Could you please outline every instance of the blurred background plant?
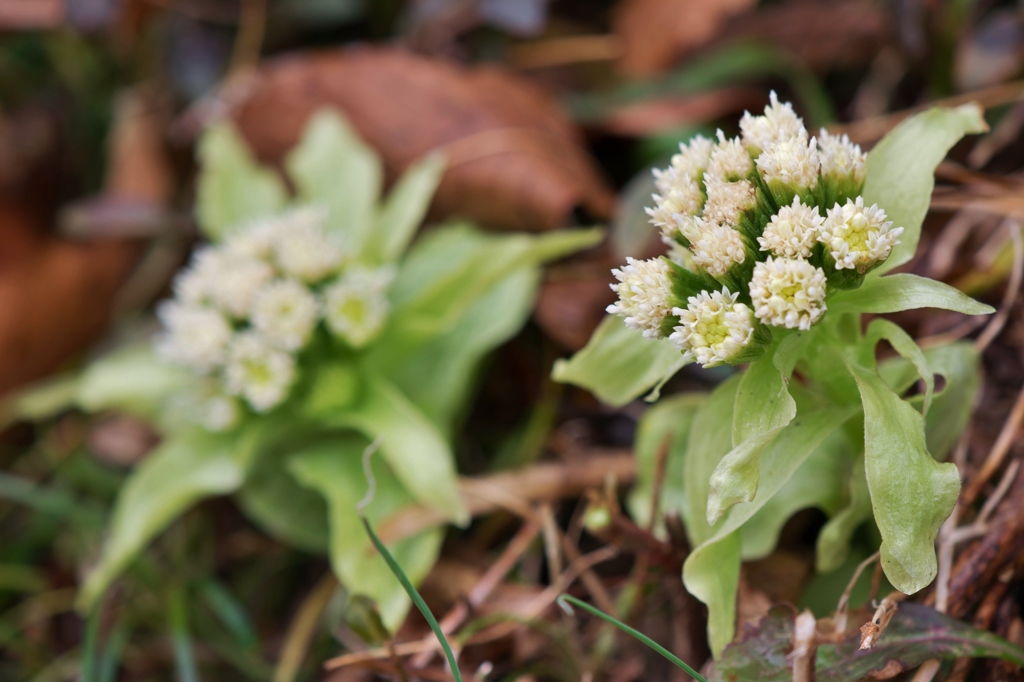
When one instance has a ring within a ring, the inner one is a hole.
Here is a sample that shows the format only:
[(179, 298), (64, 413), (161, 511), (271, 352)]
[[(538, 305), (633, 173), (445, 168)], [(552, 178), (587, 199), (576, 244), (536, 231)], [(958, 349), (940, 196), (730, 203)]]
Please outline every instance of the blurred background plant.
[[(663, 540), (620, 511), (619, 497), (635, 477), (631, 449), (643, 402), (608, 409), (583, 390), (561, 388), (547, 379), (552, 360), (582, 348), (613, 299), (610, 270), (626, 256), (653, 257), (661, 247), (642, 210), (654, 188), (649, 167), (663, 166), (680, 138), (732, 125), (744, 109), (761, 110), (772, 87), (794, 102), (812, 128), (826, 124), (868, 148), (909, 113), (932, 103), (980, 102), (992, 132), (957, 146), (943, 165), (912, 272), (948, 282), (1000, 309), (991, 324), (952, 313), (894, 316), (924, 347), (971, 336), (984, 366), (977, 407), (952, 455), (965, 481), (960, 503), (938, 540), (939, 579), (914, 605), (898, 608), (892, 632), (913, 634), (864, 658), (867, 668), (831, 666), (837, 680), (925, 665), (918, 679), (1020, 679), (1013, 663), (945, 659), (1005, 653), (982, 630), (1022, 644), (1020, 592), (1024, 521), (1015, 502), (1024, 483), (1016, 443), (1024, 413), (1024, 348), (1017, 295), (1024, 265), (1020, 240), (1024, 20), (1015, 2), (981, 2), (578, 0), (266, 0), (6, 0), (0, 10), (0, 391), (12, 392), (117, 346), (169, 284), (194, 242), (195, 143), (211, 122), (231, 118), (259, 161), (279, 169), (315, 110), (335, 107), (382, 159), (387, 184), (433, 150), (448, 160), (427, 222), (458, 216), (487, 229), (545, 231), (608, 220), (610, 236), (605, 245), (549, 267), (528, 326), (491, 356), (453, 436), (463, 500), (475, 520), (466, 530), (450, 530), (422, 591), (459, 642), (464, 670), (490, 669), (493, 679), (673, 679), (671, 666), (596, 620), (570, 621), (551, 606), (564, 588), (645, 631), (695, 667), (707, 658), (704, 611), (679, 582), (688, 547), (673, 518)], [(151, 426), (120, 409), (89, 416), (73, 409), (33, 423), (8, 419), (0, 463), (0, 679), (306, 679), (363, 680), (378, 676), (446, 679), (428, 632), (416, 615), (406, 621), (389, 650), (366, 601), (337, 590), (325, 558), (281, 543), (252, 523), (227, 499), (207, 501), (181, 517), (134, 564), (89, 620), (74, 609), (79, 584), (98, 557), (111, 507), (126, 475), (160, 440)], [(812, 579), (813, 539), (825, 517), (812, 509), (786, 523), (774, 552), (742, 567), (738, 601), (739, 623), (755, 623), (778, 602), (809, 606), (819, 618), (831, 613), (871, 542), (863, 537), (840, 570)], [(775, 611), (749, 637), (743, 651), (792, 653), (793, 614)], [(683, 370), (662, 390), (678, 402), (729, 377), (725, 368), (711, 372)], [(414, 508), (377, 528), (389, 544), (438, 524), (438, 517)], [(57, 383), (20, 409), (44, 414), (67, 399), (74, 385)], [(872, 570), (865, 570), (848, 603), (862, 604), (871, 588)], [(662, 442), (637, 444), (657, 465)], [(855, 629), (872, 615), (851, 611), (846, 622)], [(657, 482), (673, 472), (653, 466)]]

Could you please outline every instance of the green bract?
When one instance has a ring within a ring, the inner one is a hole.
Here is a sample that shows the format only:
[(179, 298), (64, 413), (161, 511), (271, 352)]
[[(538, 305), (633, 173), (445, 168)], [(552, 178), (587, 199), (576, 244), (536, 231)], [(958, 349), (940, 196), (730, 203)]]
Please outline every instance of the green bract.
[[(881, 536), (882, 565), (891, 584), (913, 594), (932, 581), (936, 572), (934, 537), (956, 502), (961, 480), (954, 464), (941, 463), (966, 423), (978, 385), (976, 353), (968, 343), (958, 343), (922, 351), (899, 326), (879, 318), (863, 329), (861, 315), (930, 307), (975, 314), (991, 313), (992, 309), (939, 282), (908, 274), (882, 275), (914, 254), (934, 183), (934, 169), (957, 139), (986, 129), (978, 106), (934, 109), (908, 119), (884, 138), (866, 158), (855, 144), (826, 133), (811, 140), (789, 105), (773, 98), (764, 116), (744, 115), (737, 140), (695, 138), (656, 176), (659, 192), (649, 213), (671, 248), (666, 258), (629, 262), (616, 273), (619, 302), (608, 309), (626, 320), (608, 317), (582, 352), (555, 367), (555, 378), (586, 387), (610, 404), (623, 405), (664, 382), (687, 361), (708, 366), (750, 364), (709, 393), (670, 398), (647, 413), (638, 435), (639, 482), (633, 509), (647, 513), (656, 450), (667, 435), (672, 437), (661, 507), (682, 516), (693, 548), (682, 573), (687, 588), (709, 606), (709, 640), (716, 655), (733, 637), (740, 562), (770, 554), (786, 519), (801, 508), (818, 507), (830, 518), (818, 539), (818, 570), (831, 571), (845, 561), (854, 530), (872, 516)], [(877, 363), (875, 346), (885, 339), (899, 356)], [(936, 392), (936, 375), (944, 378), (944, 387)], [(907, 394), (917, 384), (923, 392)]]
[[(469, 519), (457, 490), (451, 434), (469, 396), (482, 358), (518, 331), (530, 313), (544, 263), (600, 241), (600, 231), (567, 231), (540, 236), (517, 234), (491, 235), (464, 224), (442, 226), (412, 242), (443, 172), (443, 159), (432, 155), (409, 168), (381, 204), (382, 162), (335, 112), (322, 112), (311, 119), (304, 137), (284, 163), (296, 192), (291, 197), (277, 173), (256, 163), (235, 129), (225, 122), (207, 130), (200, 143), (197, 218), (210, 244), (201, 248), (175, 282), (175, 298), (159, 307), (163, 328), (157, 338), (123, 346), (91, 364), (73, 383), (61, 382), (59, 393), (88, 411), (116, 408), (150, 419), (162, 433), (164, 442), (135, 469), (120, 492), (101, 557), (85, 580), (79, 603), (88, 609), (150, 540), (201, 498), (234, 493), (243, 510), (268, 532), (305, 549), (329, 552), (334, 571), (347, 590), (374, 598), (388, 627), (397, 627), (409, 606), (408, 597), (370, 546), (355, 508), (366, 487), (360, 456), (370, 441), (380, 438), (382, 458), (376, 462), (377, 495), (369, 519), (377, 524), (401, 507), (416, 503), (432, 507), (459, 524)], [(391, 550), (415, 582), (424, 578), (436, 560), (443, 532), (436, 530), (399, 541)], [(21, 403), (35, 415), (59, 408), (51, 392)]]

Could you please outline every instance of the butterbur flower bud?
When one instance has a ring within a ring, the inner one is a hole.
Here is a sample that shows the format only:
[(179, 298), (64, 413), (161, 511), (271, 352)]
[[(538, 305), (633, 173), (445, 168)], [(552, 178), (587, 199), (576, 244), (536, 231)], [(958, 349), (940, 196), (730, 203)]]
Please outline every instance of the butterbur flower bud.
[(854, 200), (848, 200), (844, 207), (837, 204), (829, 210), (821, 229), (819, 239), (825, 246), (827, 253), (826, 263), (838, 270), (853, 270), (862, 275), (886, 259), (890, 255), (892, 247), (898, 243), (898, 238), (903, 232), (903, 227), (891, 228), (892, 222), (886, 220), (886, 213), (876, 205), (865, 207), (862, 196)]
[(659, 185), (660, 194), (652, 195), (657, 206), (644, 209), (651, 219), (651, 223), (658, 227), (664, 236), (671, 237), (676, 230), (676, 216), (684, 216), (693, 215), (700, 211), (704, 198), (703, 193), (697, 181), (673, 169), (669, 168), (655, 177)]
[(313, 293), (304, 285), (293, 280), (278, 280), (265, 286), (257, 293), (252, 308), (251, 321), (254, 327), (271, 343), (287, 351), (297, 351), (306, 345), (319, 317), (319, 305)]
[(753, 340), (756, 324), (752, 309), (737, 300), (738, 293), (730, 293), (728, 288), (710, 293), (703, 291), (697, 295), (689, 297), (686, 308), (675, 308), (672, 313), (679, 317), (679, 323), (669, 338), (683, 351), (684, 355), (705, 367), (711, 367), (739, 360), (745, 353)]
[(275, 243), (275, 259), (278, 266), (287, 276), (309, 283), (318, 282), (335, 273), (342, 263), (343, 255), (339, 244), (324, 231), (324, 212), (314, 208), (301, 208), (292, 211), (281, 218), (282, 222)]
[(254, 259), (231, 256), (225, 253), (218, 253), (215, 260), (218, 268), (216, 275), (210, 277), (209, 292), (210, 301), (233, 319), (242, 319), (248, 315), (255, 295), (263, 286), (273, 278), (273, 270), (267, 263)]
[(725, 278), (735, 266), (743, 264), (746, 259), (746, 245), (740, 233), (730, 226), (701, 219), (698, 219), (699, 231), (695, 239), (690, 239), (694, 263), (708, 272), (713, 278)]
[(185, 366), (201, 373), (209, 372), (224, 362), (232, 334), (231, 326), (221, 313), (213, 309), (169, 300), (158, 307), (157, 314), (164, 327), (163, 331), (156, 339), (156, 351), (168, 361)]
[(287, 396), (295, 377), (295, 360), (290, 354), (276, 348), (256, 331), (249, 331), (236, 336), (229, 351), (225, 372), (225, 382), (228, 393), (243, 397), (255, 412), (264, 413), (279, 405)]
[[(281, 217), (274, 217), (265, 219), (242, 228), (228, 235), (224, 242), (224, 250), (229, 254), (236, 257), (256, 259), (269, 262), (273, 258), (281, 222)], [(289, 216), (286, 212), (285, 217)]]
[(756, 156), (773, 144), (785, 140), (807, 134), (801, 119), (796, 115), (790, 103), (780, 103), (776, 94), (773, 90), (770, 94), (770, 103), (765, 109), (764, 116), (755, 116), (746, 111), (740, 121), (743, 143), (752, 155)]
[(753, 162), (747, 150), (744, 146), (740, 138), (726, 139), (722, 130), (717, 130), (718, 142), (712, 149), (706, 173), (710, 176), (727, 181), (734, 181), (746, 179), (751, 173), (753, 169)]
[(762, 251), (766, 251), (777, 257), (793, 259), (798, 258), (809, 258), (818, 239), (823, 219), (815, 208), (803, 204), (798, 197), (794, 197), (791, 205), (782, 207), (771, 219), (758, 239)]
[(754, 268), (749, 290), (755, 316), (762, 322), (771, 326), (807, 330), (820, 319), (825, 312), (826, 281), (824, 272), (804, 259), (773, 258), (769, 256), (766, 261), (757, 263)]
[(794, 195), (809, 199), (811, 191), (819, 184), (820, 163), (815, 138), (808, 140), (805, 134), (774, 143), (765, 148), (755, 162), (778, 205), (789, 205)]
[(653, 339), (662, 336), (662, 324), (667, 316), (671, 314), (672, 283), (670, 277), (671, 265), (663, 259), (641, 260), (627, 258), (626, 266), (611, 270), (619, 283), (610, 286), (619, 296), (618, 302), (607, 307), (607, 313), (621, 316), (628, 327), (641, 331), (645, 338)]
[(818, 138), (818, 146), (823, 187), (821, 193), (824, 206), (841, 203), (860, 194), (865, 180), (867, 154), (863, 153), (859, 145), (852, 143), (846, 135), (839, 136), (830, 134), (822, 128)]
[(731, 226), (737, 226), (743, 213), (754, 208), (756, 204), (756, 191), (754, 185), (750, 181), (742, 180), (732, 182), (724, 181), (710, 174), (706, 175), (707, 201), (704, 207), (703, 218), (709, 221)]
[(817, 138), (821, 169), (821, 175), (826, 178), (843, 179), (850, 179), (854, 184), (859, 185), (863, 183), (865, 178), (866, 162), (867, 155), (863, 153), (859, 145), (852, 143), (847, 135), (832, 135), (822, 128)]
[(685, 176), (698, 181), (708, 166), (714, 145), (713, 141), (701, 135), (697, 135), (687, 143), (680, 143), (680, 152), (671, 157), (670, 167)]
[(387, 292), (395, 273), (389, 268), (374, 270), (354, 266), (341, 278), (327, 287), (323, 293), (325, 321), (332, 332), (354, 347), (361, 347), (375, 339), (385, 325), (390, 309)]

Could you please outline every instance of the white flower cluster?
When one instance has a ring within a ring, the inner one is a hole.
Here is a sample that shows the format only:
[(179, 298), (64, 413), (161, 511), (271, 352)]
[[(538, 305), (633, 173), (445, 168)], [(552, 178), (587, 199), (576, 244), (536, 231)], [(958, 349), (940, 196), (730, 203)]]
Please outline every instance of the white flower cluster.
[(654, 171), (658, 192), (647, 212), (670, 248), (668, 258), (645, 261), (630, 259), (624, 268), (612, 271), (620, 282), (612, 286), (620, 298), (607, 311), (624, 317), (628, 326), (641, 330), (646, 338), (670, 337), (688, 357), (706, 366), (741, 360), (755, 337), (760, 345), (766, 336), (756, 333), (760, 325), (807, 330), (824, 316), (827, 285), (845, 288), (859, 284), (858, 277), (888, 258), (903, 228), (893, 228), (881, 207), (866, 207), (860, 193), (865, 177), (866, 155), (846, 137), (822, 132), (812, 138), (789, 103), (781, 103), (773, 92), (763, 115), (744, 114), (740, 122), (741, 137), (729, 139), (719, 130), (716, 142), (700, 136), (681, 146), (668, 168)]
[(240, 400), (260, 414), (273, 409), (286, 400), (297, 377), (297, 356), (309, 343), (322, 319), (330, 332), (356, 349), (372, 341), (385, 324), (389, 310), (387, 291), (393, 277), (392, 268), (371, 269), (348, 263), (342, 244), (325, 230), (325, 213), (317, 208), (302, 207), (239, 229), (218, 245), (202, 247), (172, 285), (176, 297), (159, 305), (157, 314), (164, 328), (155, 340), (157, 351), (167, 360), (187, 367), (207, 378), (207, 385), (217, 388), (204, 391), (201, 421), (209, 430), (229, 430), (241, 418)]

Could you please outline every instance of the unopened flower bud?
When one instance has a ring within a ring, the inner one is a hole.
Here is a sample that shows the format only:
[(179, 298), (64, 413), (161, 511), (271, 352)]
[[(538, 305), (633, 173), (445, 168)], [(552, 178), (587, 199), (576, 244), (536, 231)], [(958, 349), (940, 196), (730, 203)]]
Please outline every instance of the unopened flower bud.
[(679, 317), (679, 323), (669, 338), (678, 345), (685, 355), (705, 367), (711, 367), (737, 360), (747, 349), (753, 338), (756, 322), (752, 310), (744, 304), (737, 301), (738, 293), (731, 293), (727, 288), (709, 293), (704, 290), (697, 295), (689, 297), (686, 308), (675, 308), (672, 313)]
[(820, 232), (819, 240), (824, 244), (830, 260), (836, 270), (853, 269), (862, 275), (889, 257), (893, 245), (899, 244), (898, 237), (904, 232), (902, 227), (892, 228), (892, 221), (886, 221), (886, 213), (876, 205), (865, 207), (862, 196), (849, 201), (843, 206), (836, 205), (828, 211)]
[(663, 259), (639, 260), (627, 257), (627, 264), (621, 268), (611, 270), (619, 283), (610, 286), (619, 295), (618, 302), (608, 306), (607, 313), (623, 316), (626, 326), (641, 331), (645, 338), (659, 338), (662, 334), (662, 323), (671, 312), (672, 283), (670, 277), (670, 264)]
[(806, 130), (801, 119), (796, 115), (790, 103), (780, 103), (776, 94), (773, 90), (770, 94), (770, 103), (765, 109), (764, 116), (755, 116), (746, 111), (740, 121), (743, 143), (755, 157), (772, 144), (801, 135), (806, 135)]
[(821, 318), (825, 311), (826, 278), (823, 271), (802, 259), (769, 258), (764, 262), (760, 262), (755, 266), (749, 288), (755, 316), (764, 323), (776, 327), (807, 330)]
[(798, 197), (794, 197), (791, 205), (782, 207), (771, 219), (758, 239), (762, 251), (766, 251), (777, 257), (793, 259), (798, 258), (809, 258), (818, 239), (823, 219), (815, 208), (802, 203)]

